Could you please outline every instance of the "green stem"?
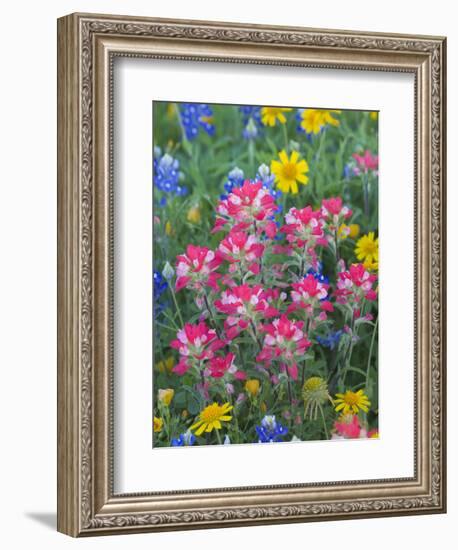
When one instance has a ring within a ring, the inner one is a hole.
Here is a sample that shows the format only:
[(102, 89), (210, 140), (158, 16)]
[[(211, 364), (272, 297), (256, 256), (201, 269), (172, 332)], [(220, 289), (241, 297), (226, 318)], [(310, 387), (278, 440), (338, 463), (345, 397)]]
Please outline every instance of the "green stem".
[(289, 146), (289, 142), (288, 137), (286, 124), (285, 122), (282, 126), (285, 143), (285, 152), (288, 153)]
[(248, 145), (249, 162), (252, 173), (254, 177), (255, 169), (255, 144), (253, 139), (250, 139)]
[(219, 430), (217, 429), (215, 429), (216, 433), (217, 440), (220, 445), (222, 444), (221, 435), (220, 437)]
[(378, 316), (375, 322), (375, 323), (370, 346), (368, 357), (366, 375), (365, 384), (367, 389), (368, 385), (370, 372), (371, 360), (372, 352), (375, 340), (375, 336), (377, 332), (378, 318)]
[(327, 427), (323, 410), (321, 404), (318, 405), (321, 415), (323, 424), (325, 435), (327, 440), (329, 440), (329, 435)]
[(181, 313), (181, 311), (178, 305), (176, 297), (175, 292), (172, 285), (170, 284), (168, 285), (171, 292), (175, 307), (180, 321), (181, 327), (181, 329), (184, 325), (183, 319)]
[(364, 208), (364, 212), (367, 219), (367, 224), (369, 224), (369, 200), (368, 179), (368, 174), (365, 174), (363, 178), (363, 188)]

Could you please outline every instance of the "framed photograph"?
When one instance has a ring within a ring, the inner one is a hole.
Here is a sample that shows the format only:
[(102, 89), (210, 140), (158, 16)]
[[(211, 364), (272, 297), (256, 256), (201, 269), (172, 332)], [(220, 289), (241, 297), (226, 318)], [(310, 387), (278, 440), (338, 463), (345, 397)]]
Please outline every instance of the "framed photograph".
[(58, 531), (79, 536), (445, 512), (446, 504), (445, 431), (445, 38), (84, 14), (74, 14), (58, 19)]

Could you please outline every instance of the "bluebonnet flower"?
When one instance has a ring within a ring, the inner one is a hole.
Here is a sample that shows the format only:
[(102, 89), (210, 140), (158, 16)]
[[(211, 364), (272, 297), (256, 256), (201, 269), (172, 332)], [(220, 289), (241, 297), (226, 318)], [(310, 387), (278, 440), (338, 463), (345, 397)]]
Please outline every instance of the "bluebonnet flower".
[(275, 419), (275, 415), (265, 415), (261, 422), (261, 426), (256, 426), (256, 431), (259, 437), (259, 443), (283, 442), (283, 438), (288, 433), (288, 429)]
[(226, 199), (228, 194), (232, 192), (234, 188), (242, 186), (245, 180), (244, 172), (236, 166), (228, 174), (227, 179), (224, 184), (224, 188), (227, 193), (220, 196), (221, 200)]
[(158, 316), (165, 308), (167, 304), (161, 303), (160, 297), (164, 293), (168, 286), (167, 282), (159, 271), (154, 270), (153, 275), (153, 281), (154, 285), (153, 289), (154, 305), (154, 317)]
[(343, 333), (343, 330), (339, 330), (334, 332), (330, 332), (326, 337), (316, 336), (317, 342), (324, 347), (326, 347), (332, 350), (337, 346)]
[[(179, 161), (166, 152), (163, 156), (160, 147), (154, 147), (153, 168), (153, 181), (155, 186), (161, 191), (168, 193), (172, 193), (178, 196), (185, 196), (189, 190), (184, 186), (179, 183), (183, 176), (179, 169), (180, 168)], [(162, 197), (159, 202), (159, 206), (165, 206), (166, 202), (166, 198)]]
[(243, 118), (244, 129), (242, 134), (245, 139), (255, 139), (259, 134), (262, 128), (261, 115), (261, 107), (251, 106), (240, 106), (239, 108)]
[(181, 103), (179, 107), (181, 122), (187, 139), (192, 140), (198, 136), (200, 128), (201, 128), (210, 136), (214, 135), (215, 131), (215, 127), (213, 124), (213, 110), (208, 104), (186, 103)]
[(182, 434), (177, 438), (172, 438), (171, 442), (171, 446), (189, 446), (193, 445), (196, 440), (196, 438), (189, 429), (186, 432)]

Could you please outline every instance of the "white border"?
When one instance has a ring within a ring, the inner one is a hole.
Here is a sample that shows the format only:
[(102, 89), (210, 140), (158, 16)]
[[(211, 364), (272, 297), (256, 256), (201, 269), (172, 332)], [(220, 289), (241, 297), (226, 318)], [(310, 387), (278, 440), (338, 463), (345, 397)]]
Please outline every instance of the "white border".
[[(330, 481), (409, 477), (413, 475), (413, 392), (414, 384), (413, 295), (414, 115), (414, 75), (341, 70), (329, 70), (212, 63), (188, 63), (123, 58), (114, 63), (115, 255), (115, 493), (302, 483)], [(151, 313), (152, 279), (152, 129), (152, 100), (169, 100), (179, 98), (187, 101), (246, 104), (295, 105), (349, 109), (380, 110), (380, 176), (379, 180), (381, 283), (379, 334), (380, 346), (379, 367), (380, 439), (337, 442), (309, 442), (289, 444), (157, 449), (151, 449), (152, 381), (152, 317)]]

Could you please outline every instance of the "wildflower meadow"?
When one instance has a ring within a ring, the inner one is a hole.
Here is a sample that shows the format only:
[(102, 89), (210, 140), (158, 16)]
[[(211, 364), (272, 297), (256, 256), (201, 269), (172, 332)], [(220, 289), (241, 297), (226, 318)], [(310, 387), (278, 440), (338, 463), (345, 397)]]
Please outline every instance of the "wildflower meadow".
[(153, 333), (154, 350), (152, 432), (153, 448), (248, 443), (254, 444), (378, 437), (378, 112), (283, 107), (154, 102), (153, 201)]

